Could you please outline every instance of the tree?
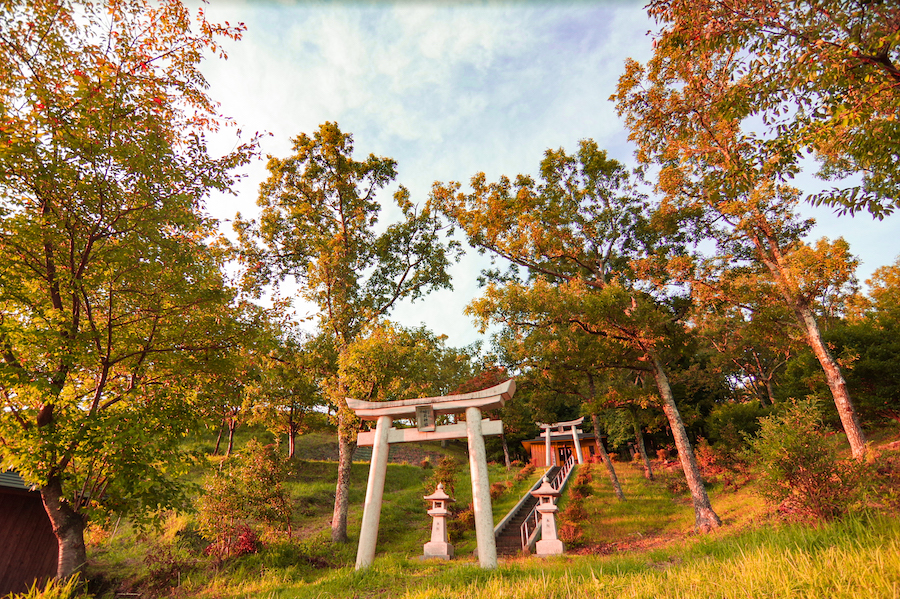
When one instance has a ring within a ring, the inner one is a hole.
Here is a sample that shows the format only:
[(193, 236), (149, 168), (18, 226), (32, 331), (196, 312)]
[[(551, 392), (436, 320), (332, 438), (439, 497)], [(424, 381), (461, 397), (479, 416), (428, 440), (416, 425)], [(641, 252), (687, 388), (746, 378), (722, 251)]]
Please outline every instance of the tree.
[[(813, 222), (799, 218), (795, 210), (800, 193), (785, 182), (798, 170), (789, 139), (766, 140), (741, 127), (753, 111), (741, 92), (748, 81), (734, 76), (734, 65), (742, 57), (734, 50), (722, 53), (691, 53), (676, 35), (662, 37), (647, 68), (629, 60), (614, 97), (631, 130), (630, 138), (638, 145), (638, 158), (645, 167), (658, 167), (657, 189), (664, 194), (667, 211), (688, 214), (697, 220), (697, 233), (716, 242), (719, 262), (742, 265), (752, 261), (767, 268), (784, 302), (791, 311), (822, 368), (854, 456), (861, 459), (865, 453), (865, 437), (839, 365), (825, 345), (815, 311), (815, 301), (832, 279), (849, 280), (855, 263), (842, 239), (813, 249), (801, 241)], [(695, 278), (695, 272), (687, 266), (678, 276), (687, 281)]]
[(694, 286), (695, 310), (694, 320), (700, 337), (711, 349), (710, 364), (728, 383), (737, 399), (756, 399), (763, 408), (776, 402), (776, 376), (800, 350), (802, 342), (795, 333), (796, 322), (793, 316), (780, 300), (777, 288), (766, 269), (758, 265), (729, 265), (722, 268), (716, 268), (700, 277), (700, 283)]
[[(711, 507), (666, 372), (668, 359), (677, 351), (673, 341), (685, 332), (679, 318), (682, 300), (654, 282), (650, 273), (662, 273), (657, 264), (665, 261), (663, 238), (651, 219), (645, 197), (638, 193), (623, 166), (602, 152), (592, 140), (584, 140), (574, 157), (561, 150), (548, 150), (541, 164), (542, 185), (521, 174), (512, 185), (507, 177), (488, 185), (482, 173), (471, 179), (472, 194), (459, 193), (460, 184), (435, 185), (433, 195), (443, 213), (464, 230), (471, 244), (527, 269), (528, 281), (520, 280), (514, 272), (504, 276), (497, 272), (482, 296), (466, 308), (486, 326), (491, 322), (503, 324), (516, 331), (552, 325), (580, 330), (615, 345), (617, 361), (653, 374), (692, 494), (698, 530), (707, 531), (721, 524)], [(671, 229), (667, 243), (678, 244), (678, 229)]]
[(387, 321), (382, 321), (374, 324), (372, 329), (361, 334), (339, 358), (339, 375), (346, 383), (347, 390), (351, 397), (367, 401), (389, 401), (443, 395), (447, 394), (462, 381), (470, 379), (473, 371), (473, 348), (454, 349), (446, 346), (446, 336), (436, 336), (423, 325), (415, 328), (406, 328)]
[[(269, 158), (270, 177), (261, 186), (258, 204), (262, 209), (258, 222), (237, 219), (236, 226), (241, 237), (248, 282), (261, 285), (291, 277), (299, 284), (301, 297), (317, 305), (320, 330), (333, 340), (339, 360), (367, 327), (381, 319), (402, 299), (419, 300), (428, 290), (451, 287), (447, 268), (459, 248), (441, 241), (441, 225), (428, 205), (420, 209), (410, 201), (408, 191), (402, 187), (393, 195), (402, 217), (377, 234), (377, 221), (381, 206), (375, 195), (396, 177), (396, 164), (392, 159), (370, 155), (363, 161), (353, 160), (353, 136), (341, 132), (336, 123), (323, 123), (313, 135), (302, 134), (293, 140), (294, 155), (285, 159)], [(339, 466), (331, 539), (339, 543), (347, 540), (346, 527), (351, 461), (359, 422), (346, 406), (347, 383), (336, 370), (327, 380), (326, 392), (338, 415)]]
[(270, 332), (269, 348), (256, 357), (260, 364), (260, 378), (249, 392), (255, 397), (252, 405), (254, 420), (265, 426), (275, 435), (286, 435), (288, 442), (288, 457), (293, 458), (295, 454), (296, 437), (304, 428), (304, 417), (317, 408), (328, 404), (323, 393), (322, 381), (334, 368), (336, 357), (330, 340), (322, 336), (307, 336), (295, 327), (280, 327)]
[(825, 179), (839, 179), (848, 175), (861, 175), (861, 182), (816, 193), (810, 199), (838, 206), (847, 214), (867, 210), (879, 219), (895, 210), (900, 192), (900, 120), (900, 7), (895, 2), (823, 0), (802, 3), (786, 0), (703, 0), (654, 0), (648, 4), (648, 13), (663, 25), (656, 44), (657, 53), (676, 49), (679, 56), (694, 57), (713, 55), (728, 56), (727, 74), (736, 84), (731, 95), (715, 99), (722, 111), (736, 111), (749, 118), (762, 117), (769, 130), (769, 142), (794, 163), (800, 159), (804, 150), (814, 152), (822, 167), (819, 174)]
[(878, 268), (867, 282), (869, 289), (868, 297), (863, 298), (865, 312), (856, 318), (846, 317), (826, 331), (826, 340), (840, 358), (850, 366), (847, 375), (847, 383), (867, 420), (887, 418), (900, 421), (900, 259), (892, 264)]
[(177, 504), (181, 496), (172, 471), (181, 453), (178, 442), (195, 413), (187, 403), (192, 376), (218, 348), (227, 344), (239, 326), (229, 307), (235, 294), (225, 286), (220, 270), (226, 253), (211, 240), (216, 224), (202, 213), (204, 196), (212, 189), (227, 190), (232, 182), (229, 170), (249, 158), (252, 143), (218, 160), (208, 155), (201, 131), (214, 127), (217, 114), (196, 65), (219, 36), (239, 38), (241, 28), (210, 24), (199, 12), (194, 34), (187, 9), (174, 0), (158, 5), (135, 0), (115, 3), (25, 2), (0, 4), (0, 362), (0, 461), (40, 487), (41, 495), (59, 545), (58, 578), (67, 577), (83, 568), (86, 557), (83, 533), (86, 518), (112, 511), (147, 516), (160, 507)]
[[(508, 471), (512, 466), (513, 455), (523, 455), (522, 441), (532, 436), (536, 428), (535, 423), (527, 402), (528, 393), (523, 393), (521, 380), (518, 384), (516, 395), (505, 402), (503, 406), (494, 412), (503, 423), (503, 431), (499, 436), (500, 448), (503, 452), (504, 464)], [(450, 395), (464, 394), (486, 389), (504, 382), (512, 378), (506, 367), (488, 360), (473, 371), (478, 373), (452, 390)], [(490, 438), (485, 440), (489, 457), (496, 449), (496, 443)], [(513, 450), (510, 450), (510, 439), (513, 443)]]
[[(546, 403), (547, 396), (568, 396), (577, 400), (575, 415), (589, 416), (594, 429), (596, 448), (607, 469), (614, 492), (620, 501), (624, 501), (625, 497), (613, 465), (602, 442), (601, 436), (603, 431), (597, 413), (605, 406), (602, 396), (606, 382), (610, 376), (607, 372), (616, 365), (608, 356), (618, 354), (615, 348), (577, 328), (544, 322), (544, 326), (520, 327), (506, 335), (498, 335), (498, 341), (504, 345), (502, 355), (514, 358), (518, 368), (526, 370), (528, 381), (537, 388), (534, 394), (540, 403)], [(543, 422), (559, 422), (573, 419), (555, 414)]]

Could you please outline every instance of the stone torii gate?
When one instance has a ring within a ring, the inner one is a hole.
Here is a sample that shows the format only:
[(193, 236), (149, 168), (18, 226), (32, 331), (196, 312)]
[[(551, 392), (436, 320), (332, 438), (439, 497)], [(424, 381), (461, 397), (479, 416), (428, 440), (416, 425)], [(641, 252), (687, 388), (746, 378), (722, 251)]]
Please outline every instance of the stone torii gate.
[[(500, 408), (515, 392), (514, 379), (510, 380), (490, 388), (466, 394), (383, 402), (369, 402), (347, 398), (347, 404), (361, 420), (376, 420), (376, 430), (359, 433), (357, 445), (362, 446), (373, 446), (356, 563), (356, 570), (367, 568), (374, 562), (389, 448), (389, 443), (467, 438), (468, 442), (478, 557), (481, 568), (496, 568), (497, 562), (484, 436), (503, 434), (502, 420), (482, 419), (482, 411)], [(435, 425), (435, 417), (439, 415), (465, 413), (466, 422), (448, 425)], [(398, 418), (416, 418), (416, 428), (397, 429), (393, 427), (393, 420)]]
[(566, 428), (570, 428), (573, 438), (576, 454), (578, 464), (583, 464), (584, 462), (580, 441), (578, 435), (584, 431), (577, 428), (584, 422), (584, 417), (575, 420), (551, 424), (537, 423), (539, 428), (543, 429), (542, 436), (545, 436), (545, 448), (546, 466), (549, 467), (556, 462), (556, 457), (551, 450), (551, 434), (554, 430), (559, 433), (564, 433)]

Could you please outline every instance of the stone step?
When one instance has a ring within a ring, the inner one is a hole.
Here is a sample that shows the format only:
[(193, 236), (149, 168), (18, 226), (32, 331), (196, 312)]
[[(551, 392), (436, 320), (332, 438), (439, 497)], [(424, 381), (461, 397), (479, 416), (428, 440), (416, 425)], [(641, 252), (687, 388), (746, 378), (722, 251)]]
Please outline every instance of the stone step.
[[(519, 510), (510, 520), (504, 528), (495, 537), (498, 554), (508, 556), (521, 554), (522, 550), (521, 545), (521, 527), (537, 502), (538, 500), (529, 493), (528, 500), (521, 506)], [(556, 474), (560, 467), (553, 467), (548, 471), (547, 476), (552, 479)]]

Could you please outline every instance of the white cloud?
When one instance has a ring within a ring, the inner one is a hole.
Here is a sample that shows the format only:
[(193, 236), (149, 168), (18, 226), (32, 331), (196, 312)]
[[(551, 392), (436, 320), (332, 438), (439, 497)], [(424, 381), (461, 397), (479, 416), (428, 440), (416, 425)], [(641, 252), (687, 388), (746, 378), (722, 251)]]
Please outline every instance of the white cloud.
[[(275, 134), (264, 142), (263, 151), (282, 157), (290, 152), (290, 138), (332, 119), (354, 134), (358, 155), (373, 153), (398, 160), (399, 182), (409, 187), (415, 200), (424, 201), (434, 180), (467, 182), (474, 173), (484, 170), (489, 178), (535, 171), (545, 149), (563, 146), (573, 150), (579, 138), (592, 137), (616, 159), (633, 162), (626, 132), (609, 98), (628, 56), (645, 62), (652, 50), (646, 32), (654, 27), (639, 4), (591, 2), (552, 4), (507, 2), (482, 5), (471, 3), (299, 3), (295, 4), (214, 2), (206, 9), (212, 20), (246, 21), (248, 29), (242, 42), (227, 45), (231, 58), (227, 61), (210, 61), (203, 66), (211, 84), (211, 95), (222, 102), (222, 112), (234, 117), (246, 131), (265, 130)], [(393, 315), (408, 325), (425, 321), (435, 332), (449, 334), (451, 344), (464, 345), (479, 337), (462, 308), (478, 294), (476, 279), (486, 259), (472, 255), (453, 268), (455, 291), (432, 294), (415, 304), (404, 304)], [(885, 226), (863, 219), (835, 219), (824, 213), (819, 235), (844, 231), (869, 270), (893, 260)], [(219, 217), (231, 217), (238, 208), (246, 214), (254, 213), (257, 187), (267, 174), (263, 163), (252, 165), (236, 199), (216, 198), (211, 207)], [(231, 137), (214, 140), (222, 152), (234, 144)], [(870, 233), (880, 247), (865, 246), (866, 230)]]

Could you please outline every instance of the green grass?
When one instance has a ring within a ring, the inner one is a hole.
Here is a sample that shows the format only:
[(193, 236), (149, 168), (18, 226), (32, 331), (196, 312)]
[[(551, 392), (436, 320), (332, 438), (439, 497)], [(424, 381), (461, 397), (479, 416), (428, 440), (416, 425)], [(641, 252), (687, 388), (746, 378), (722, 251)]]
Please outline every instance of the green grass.
[[(660, 481), (647, 481), (643, 475), (643, 468), (631, 463), (615, 463), (616, 473), (626, 499), (623, 503), (616, 499), (606, 468), (601, 464), (591, 464), (593, 494), (584, 504), (588, 516), (582, 526), (585, 544), (644, 547), (654, 540), (663, 541), (685, 536), (694, 526), (694, 510), (688, 495), (672, 496)], [(740, 528), (767, 521), (768, 513), (764, 502), (749, 488), (739, 493), (723, 491), (720, 485), (713, 485), (708, 490), (713, 506), (726, 528)], [(564, 511), (570, 499), (564, 494), (559, 503), (560, 509)], [(570, 483), (578, 473), (577, 468)]]
[(233, 579), (208, 586), (196, 594), (201, 597), (237, 598), (241, 597), (296, 598), (402, 597), (420, 599), (457, 598), (644, 598), (648, 597), (695, 598), (779, 598), (784, 597), (887, 598), (900, 596), (900, 523), (895, 519), (864, 515), (816, 528), (798, 525), (692, 538), (691, 542), (650, 552), (608, 556), (567, 556), (545, 560), (528, 557), (505, 561), (493, 572), (479, 569), (472, 560), (447, 563), (422, 562), (393, 555), (377, 559), (374, 568), (358, 573), (348, 567), (330, 571), (313, 581), (291, 581), (276, 571), (266, 571), (237, 585)]
[[(432, 524), (421, 496), (432, 491), (423, 484), (432, 471), (415, 465), (389, 464), (375, 564), (365, 572), (353, 571), (369, 464), (353, 464), (349, 543), (333, 545), (329, 537), (337, 464), (318, 460), (295, 460), (288, 486), (295, 505), (293, 539), (267, 543), (259, 553), (229, 560), (217, 566), (201, 554), (206, 542), (198, 536), (191, 514), (171, 515), (160, 531), (137, 531), (124, 521), (112, 536), (109, 531), (96, 531), (89, 550), (93, 575), (100, 574), (111, 582), (100, 589), (103, 596), (113, 597), (116, 591), (139, 592), (146, 597), (171, 595), (223, 599), (406, 597), (410, 598), (589, 597), (867, 597), (900, 599), (900, 519), (860, 512), (840, 522), (816, 526), (786, 525), (774, 517), (749, 486), (736, 492), (713, 485), (709, 490), (713, 505), (725, 526), (710, 535), (693, 534), (693, 509), (687, 496), (672, 496), (662, 483), (645, 481), (642, 470), (630, 464), (615, 464), (627, 501), (616, 501), (604, 466), (593, 464), (590, 494), (582, 501), (587, 513), (579, 545), (562, 557), (545, 560), (533, 557), (504, 558), (496, 571), (481, 570), (472, 554), (475, 548), (474, 529), (454, 541), (457, 559), (447, 562), (418, 560)], [(492, 502), (497, 523), (542, 473), (538, 471)], [(467, 462), (460, 458), (454, 496), (463, 508), (472, 500)], [(490, 465), (491, 482), (513, 480), (517, 470)], [(166, 583), (152, 588), (154, 577)], [(564, 510), (569, 500), (564, 496), (559, 506)]]
[(537, 481), (544, 473), (545, 469), (537, 469), (530, 475), (519, 481), (514, 480), (516, 474), (521, 468), (513, 468), (507, 473), (504, 468), (499, 467), (490, 469), (490, 478), (492, 482), (498, 482), (512, 481), (513, 486), (501, 496), (492, 501), (492, 505), (493, 517), (495, 524), (499, 523), (506, 515), (518, 502), (522, 497)]

